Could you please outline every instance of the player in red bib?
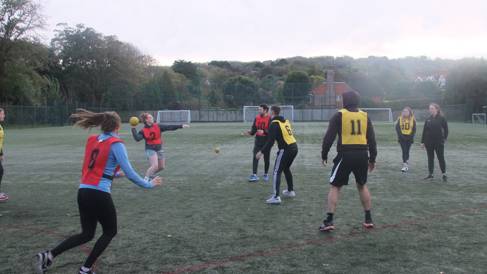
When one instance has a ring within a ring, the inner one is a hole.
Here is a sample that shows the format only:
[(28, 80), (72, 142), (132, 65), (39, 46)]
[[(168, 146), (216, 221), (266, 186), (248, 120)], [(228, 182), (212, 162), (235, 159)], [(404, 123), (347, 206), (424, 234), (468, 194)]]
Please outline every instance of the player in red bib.
[[(44, 274), (51, 265), (55, 257), (66, 251), (89, 241), (94, 238), (97, 223), (101, 224), (103, 233), (97, 241), (85, 262), (78, 272), (82, 274), (93, 274), (92, 266), (107, 247), (117, 232), (117, 220), (116, 211), (111, 196), (111, 187), (113, 179), (118, 175), (124, 175), (134, 183), (144, 188), (151, 188), (161, 185), (162, 181), (161, 177), (156, 177), (150, 181), (142, 179), (133, 169), (128, 159), (126, 150), (122, 140), (118, 136), (118, 131), (121, 125), (121, 119), (116, 112), (95, 113), (80, 109), (70, 117), (77, 121), (74, 124), (86, 129), (101, 126), (102, 134), (89, 136), (86, 144), (78, 197), (78, 205), (82, 231), (78, 234), (70, 237), (54, 248), (37, 254), (33, 265), (35, 273)], [(124, 173), (119, 172), (120, 167)]]
[[(244, 132), (244, 135), (251, 136), (255, 135), (255, 139), (253, 151), (253, 173), (249, 176), (248, 181), (251, 182), (256, 182), (260, 179), (257, 175), (258, 164), (259, 160), (255, 157), (257, 152), (262, 150), (268, 139), (268, 132), (270, 124), (271, 118), (268, 112), (269, 108), (267, 105), (263, 104), (259, 106), (258, 115), (256, 116), (252, 125), (251, 130)], [(268, 173), (270, 165), (270, 155), (271, 147), (267, 151), (262, 151), (264, 156), (264, 170), (263, 180), (268, 183), (269, 177)]]
[(135, 126), (133, 126), (131, 131), (134, 139), (138, 142), (144, 139), (145, 141), (145, 149), (147, 157), (149, 161), (150, 166), (147, 170), (145, 175), (145, 179), (149, 179), (157, 173), (165, 168), (165, 157), (163, 148), (164, 142), (162, 132), (166, 131), (170, 131), (176, 130), (182, 128), (189, 128), (189, 125), (185, 124), (179, 125), (166, 125), (154, 123), (154, 119), (152, 115), (148, 113), (143, 113), (140, 117), (144, 125), (144, 126), (138, 133)]

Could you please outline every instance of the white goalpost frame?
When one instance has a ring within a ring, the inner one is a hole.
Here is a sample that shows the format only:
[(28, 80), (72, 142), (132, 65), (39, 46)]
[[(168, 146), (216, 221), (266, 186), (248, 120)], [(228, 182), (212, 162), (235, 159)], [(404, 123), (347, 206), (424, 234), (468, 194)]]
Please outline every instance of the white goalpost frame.
[(485, 113), (472, 113), (472, 125), (481, 124), (484, 126), (487, 126), (487, 114)]
[[(388, 117), (388, 121), (383, 121), (384, 122), (394, 122), (393, 113), (391, 108), (359, 108), (362, 110), (369, 113), (369, 111), (386, 111), (388, 112), (387, 117)], [(377, 121), (377, 122), (381, 122), (381, 121)], [(372, 121), (374, 121), (373, 118)]]
[[(156, 122), (159, 123), (174, 123), (187, 124), (191, 123), (191, 111), (189, 110), (161, 110), (156, 112)], [(170, 118), (175, 117), (173, 118), (175, 119), (168, 119), (168, 117)], [(176, 118), (180, 118), (183, 117), (183, 119), (178, 119)], [(171, 113), (173, 116), (171, 117)]]
[[(259, 106), (243, 106), (243, 121), (244, 123), (249, 122), (253, 122), (258, 113), (258, 110)], [(294, 106), (292, 105), (280, 105), (281, 110), (281, 114), (283, 114), (284, 118), (291, 120), (289, 121), (294, 121)], [(246, 120), (247, 116), (249, 116), (249, 120)], [(290, 116), (285, 114), (289, 114), (290, 111), (291, 117)], [(269, 114), (270, 112), (270, 106), (269, 108)]]

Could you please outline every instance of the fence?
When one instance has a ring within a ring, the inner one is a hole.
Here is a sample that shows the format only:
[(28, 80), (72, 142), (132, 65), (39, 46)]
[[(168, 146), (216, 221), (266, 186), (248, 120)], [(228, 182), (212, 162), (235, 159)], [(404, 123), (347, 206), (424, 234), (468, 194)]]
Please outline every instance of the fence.
[[(5, 106), (6, 114), (6, 123), (13, 125), (38, 126), (61, 126), (70, 124), (69, 115), (75, 111), (76, 106), (62, 105), (57, 106)], [(243, 113), (242, 109), (202, 109), (200, 110), (191, 110), (191, 122), (243, 122)], [(298, 122), (309, 121), (328, 121), (336, 111), (336, 109), (322, 108), (315, 108), (311, 109), (294, 109), (294, 121)], [(449, 121), (468, 121), (472, 118), (467, 113), (465, 105), (455, 105), (451, 106), (445, 106), (442, 110)], [(119, 114), (124, 122), (128, 121), (128, 117), (140, 114), (141, 111), (116, 110)], [(414, 109), (415, 115), (418, 121), (422, 121), (429, 116), (427, 109)], [(114, 110), (101, 107), (92, 108), (88, 107), (86, 108), (95, 111), (99, 111)], [(400, 115), (401, 110), (395, 110), (393, 114), (394, 119)], [(374, 119), (373, 114), (370, 118)]]

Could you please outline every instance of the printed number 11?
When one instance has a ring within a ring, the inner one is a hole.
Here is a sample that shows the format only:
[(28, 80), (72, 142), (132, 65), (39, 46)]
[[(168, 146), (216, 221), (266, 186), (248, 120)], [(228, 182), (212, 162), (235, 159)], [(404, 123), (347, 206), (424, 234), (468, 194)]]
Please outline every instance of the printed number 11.
[[(351, 135), (362, 135), (361, 128), (361, 121), (359, 120), (351, 120)], [(356, 133), (355, 126), (355, 121), (357, 124), (357, 131)]]

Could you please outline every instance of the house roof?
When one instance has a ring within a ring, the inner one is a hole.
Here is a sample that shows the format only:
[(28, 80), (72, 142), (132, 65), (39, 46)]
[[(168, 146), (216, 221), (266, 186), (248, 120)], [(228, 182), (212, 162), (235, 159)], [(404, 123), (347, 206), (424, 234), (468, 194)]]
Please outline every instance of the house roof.
[[(351, 88), (347, 83), (343, 82), (333, 82), (335, 93), (338, 95), (340, 95), (348, 91), (352, 91), (355, 90)], [(327, 82), (325, 82), (320, 85), (316, 87), (312, 90), (312, 94), (315, 95), (325, 95), (327, 92), (328, 86)]]

